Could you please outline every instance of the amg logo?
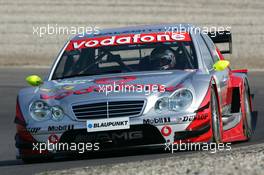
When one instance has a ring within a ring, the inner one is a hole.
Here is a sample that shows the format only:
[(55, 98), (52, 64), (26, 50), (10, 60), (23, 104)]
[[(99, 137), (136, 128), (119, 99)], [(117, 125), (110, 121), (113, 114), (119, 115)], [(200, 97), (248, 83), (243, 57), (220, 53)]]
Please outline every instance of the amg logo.
[(170, 118), (168, 117), (166, 118), (161, 118), (147, 119), (143, 119), (143, 124), (154, 124), (163, 123), (167, 123), (171, 122)]
[(48, 131), (60, 131), (73, 130), (74, 129), (74, 125), (66, 125), (62, 126), (50, 126), (48, 127)]
[(107, 141), (124, 140), (131, 140), (142, 139), (143, 137), (143, 132), (141, 131), (132, 131), (128, 132), (122, 132), (104, 133), (99, 133), (91, 135), (85, 136), (83, 135), (78, 137), (77, 135), (76, 140), (80, 141), (84, 141), (84, 140), (92, 142), (95, 141)]
[[(113, 140), (117, 139), (130, 140), (139, 139), (143, 138), (143, 134), (142, 131), (131, 131), (131, 132), (115, 133), (114, 133), (109, 137)], [(99, 137), (106, 137), (103, 135), (99, 135)]]

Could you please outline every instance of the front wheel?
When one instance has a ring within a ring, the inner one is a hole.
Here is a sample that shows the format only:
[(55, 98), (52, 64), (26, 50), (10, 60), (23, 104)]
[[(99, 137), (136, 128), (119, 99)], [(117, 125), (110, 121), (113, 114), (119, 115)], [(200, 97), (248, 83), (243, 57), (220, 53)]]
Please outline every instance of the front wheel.
[(252, 115), (250, 105), (250, 98), (249, 89), (247, 85), (245, 83), (244, 94), (244, 111), (243, 111), (245, 115), (244, 122), (244, 135), (247, 137), (248, 141), (251, 137), (253, 133), (252, 126)]
[(212, 88), (211, 91), (211, 116), (213, 136), (212, 137), (212, 141), (217, 144), (222, 143), (221, 125), (220, 115), (218, 102), (216, 94), (214, 88)]

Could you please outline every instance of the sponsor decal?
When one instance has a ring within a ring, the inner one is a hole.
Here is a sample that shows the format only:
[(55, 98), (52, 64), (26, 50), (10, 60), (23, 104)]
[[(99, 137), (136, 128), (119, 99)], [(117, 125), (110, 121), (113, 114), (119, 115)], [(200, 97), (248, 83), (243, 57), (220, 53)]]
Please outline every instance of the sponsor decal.
[(185, 122), (197, 120), (205, 120), (208, 116), (208, 114), (201, 114), (197, 115), (185, 116), (181, 118), (182, 122)]
[(63, 86), (62, 89), (67, 90), (71, 90), (75, 87), (73, 86)]
[(164, 117), (166, 118), (159, 118), (147, 119), (143, 119), (143, 124), (155, 124), (170, 123), (171, 121), (172, 120), (168, 117)]
[(66, 49), (67, 51), (85, 48), (94, 48), (104, 46), (111, 46), (127, 44), (141, 44), (152, 43), (165, 42), (186, 41), (191, 41), (191, 39), (190, 35), (186, 32), (172, 32), (168, 33), (161, 32), (157, 33), (137, 34), (128, 34), (124, 35), (112, 36), (93, 38), (87, 38), (83, 40), (74, 40), (70, 41), (70, 42)]
[(183, 84), (179, 84), (175, 86), (169, 86), (165, 88), (165, 91), (168, 92), (172, 92), (176, 91), (176, 90), (184, 87), (184, 85)]
[(71, 95), (78, 95), (87, 94), (93, 92), (103, 92), (107, 94), (110, 92), (144, 92), (145, 90), (146, 95), (149, 95), (151, 91), (152, 92), (161, 92), (161, 93), (165, 92), (165, 87), (164, 85), (156, 84), (145, 85), (135, 84), (125, 85), (127, 84), (119, 84), (117, 85), (113, 84), (115, 85), (99, 86), (92, 86), (78, 90), (70, 90), (61, 92), (54, 95), (44, 94), (40, 94), (40, 98), (45, 100), (52, 99), (60, 100)]
[(59, 142), (59, 138), (56, 134), (52, 134), (48, 137), (48, 141), (51, 143), (55, 144)]
[(54, 90), (49, 88), (45, 88), (41, 87), (40, 90), (41, 91), (46, 92), (50, 93), (48, 92), (53, 92)]
[(124, 131), (122, 132), (110, 132), (112, 133), (103, 132), (95, 133), (91, 135), (77, 135), (75, 141), (80, 142), (92, 142), (96, 141), (103, 142), (110, 142), (114, 140), (131, 140), (142, 139), (143, 137), (143, 132), (141, 131)]
[(57, 132), (55, 131), (60, 131), (73, 130), (74, 129), (74, 125), (65, 125), (59, 126), (61, 125), (57, 126), (48, 126), (48, 131)]
[(40, 91), (50, 93), (51, 92), (55, 92), (61, 90), (71, 90), (75, 87), (73, 86), (57, 86), (57, 87), (50, 89), (52, 88), (48, 88), (42, 87), (41, 86)]
[(136, 80), (136, 77), (134, 76), (125, 76), (121, 77), (117, 77), (105, 78), (96, 79), (95, 82), (97, 84), (121, 84)]
[(53, 81), (55, 84), (55, 86), (71, 86), (76, 85), (83, 84), (93, 81), (91, 80), (62, 80), (64, 81), (53, 80)]
[(87, 94), (95, 91), (99, 91), (99, 87), (94, 86), (90, 86), (90, 87), (78, 90), (73, 91), (73, 90), (66, 91), (58, 93), (59, 94), (52, 95), (44, 94), (40, 94), (40, 98), (46, 100), (50, 99), (54, 99), (58, 100), (62, 99), (66, 97), (74, 94), (75, 95)]
[(170, 135), (172, 132), (172, 130), (170, 126), (164, 126), (161, 130), (162, 135), (166, 137)]
[[(64, 84), (69, 84), (73, 83), (80, 84), (87, 82), (91, 82), (91, 80), (83, 80), (67, 81), (56, 83), (65, 86), (60, 86), (53, 89), (44, 88), (40, 88), (41, 91), (49, 93), (50, 92), (58, 92), (54, 94), (40, 94), (40, 98), (44, 100), (53, 99), (60, 100), (66, 97), (73, 95), (79, 95), (86, 94), (94, 92), (103, 92), (107, 94), (109, 92), (141, 92), (146, 91), (147, 95), (149, 95), (151, 91), (152, 92), (158, 92), (162, 93), (167, 92), (173, 92), (179, 88), (183, 87), (182, 83), (175, 86), (164, 87), (166, 86), (159, 84), (125, 84), (127, 83), (137, 79), (136, 78), (135, 76), (123, 76), (121, 77), (103, 78), (95, 80), (94, 81), (97, 85), (89, 86), (81, 89), (75, 90), (74, 91), (74, 86), (67, 85), (67, 86)], [(103, 84), (108, 84), (106, 85), (101, 85)]]
[(104, 131), (113, 130), (128, 129), (130, 128), (129, 119), (128, 117), (123, 117), (121, 118), (112, 118), (106, 119), (88, 120), (87, 123), (87, 132), (91, 132)]
[(41, 128), (39, 127), (35, 128), (27, 128), (27, 131), (33, 134), (37, 133)]

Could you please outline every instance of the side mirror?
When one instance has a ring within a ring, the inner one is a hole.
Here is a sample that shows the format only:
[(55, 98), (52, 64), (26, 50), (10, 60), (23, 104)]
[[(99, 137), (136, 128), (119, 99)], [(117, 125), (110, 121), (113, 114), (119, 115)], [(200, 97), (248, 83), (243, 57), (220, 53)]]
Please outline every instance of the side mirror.
[(213, 66), (214, 70), (217, 71), (223, 71), (224, 70), (229, 66), (230, 62), (226, 60), (220, 60), (216, 62)]
[(42, 84), (43, 82), (41, 78), (37, 75), (31, 75), (27, 77), (26, 76), (26, 80), (29, 85), (34, 86), (38, 86)]

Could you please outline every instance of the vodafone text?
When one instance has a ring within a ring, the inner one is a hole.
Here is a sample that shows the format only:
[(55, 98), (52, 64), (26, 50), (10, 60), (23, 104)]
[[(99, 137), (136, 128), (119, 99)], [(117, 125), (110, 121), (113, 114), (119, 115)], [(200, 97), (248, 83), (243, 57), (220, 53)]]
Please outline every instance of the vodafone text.
[(105, 46), (109, 46), (127, 44), (137, 44), (152, 43), (163, 42), (184, 41), (191, 41), (191, 38), (188, 33), (172, 33), (166, 34), (163, 32), (159, 33), (155, 33), (141, 34), (135, 34), (121, 35), (108, 37), (88, 38), (89, 39), (71, 41), (67, 47), (66, 50), (74, 50), (84, 48), (98, 47)]

